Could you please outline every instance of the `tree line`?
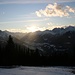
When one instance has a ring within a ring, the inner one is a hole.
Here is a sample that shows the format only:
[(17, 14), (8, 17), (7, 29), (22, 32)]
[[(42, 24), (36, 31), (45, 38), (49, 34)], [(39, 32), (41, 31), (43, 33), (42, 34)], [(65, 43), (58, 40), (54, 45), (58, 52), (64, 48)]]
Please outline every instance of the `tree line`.
[(0, 45), (0, 66), (9, 66), (16, 65), (31, 66), (49, 66), (60, 65), (64, 66), (62, 65), (66, 66), (68, 65), (72, 66), (70, 65), (75, 65), (74, 59), (75, 61), (75, 55), (69, 56), (68, 53), (67, 54), (65, 50), (63, 54), (61, 53), (56, 54), (55, 52), (52, 54), (44, 55), (43, 53), (39, 53), (41, 52), (37, 49), (33, 50), (24, 46), (18, 44), (13, 42), (13, 39), (10, 34), (7, 42), (7, 43), (3, 48), (1, 44)]

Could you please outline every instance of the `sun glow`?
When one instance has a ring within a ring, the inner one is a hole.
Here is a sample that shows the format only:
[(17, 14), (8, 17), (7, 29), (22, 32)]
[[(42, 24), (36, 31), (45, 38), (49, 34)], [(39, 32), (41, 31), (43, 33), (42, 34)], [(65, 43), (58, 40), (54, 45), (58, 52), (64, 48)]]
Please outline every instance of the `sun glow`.
[(35, 26), (32, 26), (27, 28), (29, 32), (34, 32), (40, 30), (39, 28)]

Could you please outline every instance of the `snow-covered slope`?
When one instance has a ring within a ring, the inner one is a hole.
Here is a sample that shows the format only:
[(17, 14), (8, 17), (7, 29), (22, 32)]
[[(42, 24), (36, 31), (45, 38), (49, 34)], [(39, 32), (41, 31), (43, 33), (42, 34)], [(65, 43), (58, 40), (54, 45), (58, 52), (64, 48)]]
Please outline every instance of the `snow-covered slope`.
[(75, 74), (72, 73), (72, 69), (63, 67), (22, 67), (24, 66), (16, 68), (13, 68), (9, 69), (11, 68), (8, 69), (0, 68), (0, 75), (75, 75)]

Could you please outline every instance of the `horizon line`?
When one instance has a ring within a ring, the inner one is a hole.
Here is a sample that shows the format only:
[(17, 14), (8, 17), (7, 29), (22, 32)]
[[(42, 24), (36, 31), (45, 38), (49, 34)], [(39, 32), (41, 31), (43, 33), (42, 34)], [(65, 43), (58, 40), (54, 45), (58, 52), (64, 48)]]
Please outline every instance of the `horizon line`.
[(7, 29), (3, 30), (0, 29), (0, 31), (5, 31), (13, 33), (32, 33), (40, 31), (52, 30), (51, 31), (56, 28), (64, 28), (64, 29), (71, 26), (74, 27), (75, 27), (75, 25), (69, 25), (67, 26), (55, 27), (52, 29), (38, 30), (33, 32), (25, 32), (19, 31), (21, 32), (15, 31), (11, 31)]

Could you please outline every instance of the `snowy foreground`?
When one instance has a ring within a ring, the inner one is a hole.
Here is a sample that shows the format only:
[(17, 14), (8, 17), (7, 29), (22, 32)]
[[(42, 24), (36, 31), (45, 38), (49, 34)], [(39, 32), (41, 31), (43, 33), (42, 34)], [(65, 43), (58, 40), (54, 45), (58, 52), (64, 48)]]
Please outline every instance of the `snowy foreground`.
[(73, 69), (69, 67), (70, 68), (66, 67), (26, 67), (20, 66), (22, 67), (10, 68), (0, 68), (0, 75), (75, 75), (75, 74), (74, 74), (71, 72), (75, 69)]

